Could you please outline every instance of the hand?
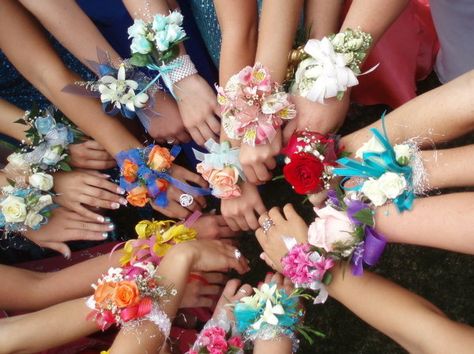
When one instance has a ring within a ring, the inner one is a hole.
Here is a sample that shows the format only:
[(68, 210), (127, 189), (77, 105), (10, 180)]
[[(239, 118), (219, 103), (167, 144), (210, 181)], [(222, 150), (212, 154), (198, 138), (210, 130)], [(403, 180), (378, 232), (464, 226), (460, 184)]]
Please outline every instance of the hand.
[[(165, 208), (160, 207), (152, 203), (152, 207), (159, 212), (170, 218), (175, 218), (184, 219), (189, 216), (193, 212), (206, 207), (206, 202), (204, 196), (195, 196), (194, 201), (190, 206), (186, 208), (180, 205), (179, 200), (180, 197), (184, 192), (171, 185), (170, 186), (167, 191), (167, 195), (169, 202), (168, 206)], [(178, 165), (175, 164), (171, 167), (170, 172), (171, 176), (184, 182), (193, 183), (203, 188), (208, 186), (204, 179), (199, 175), (192, 172)]]
[(202, 146), (208, 140), (212, 138), (217, 141), (220, 131), (220, 122), (216, 115), (220, 116), (216, 95), (204, 79), (196, 74), (187, 77), (178, 82), (175, 86), (174, 91), (177, 98), (178, 107), (182, 117), (184, 125), (193, 139), (197, 144)]
[(269, 217), (273, 224), (266, 233), (260, 227), (256, 232), (256, 237), (264, 252), (262, 259), (266, 261), (268, 265), (279, 272), (282, 271), (280, 260), (289, 252), (283, 240), (282, 236), (294, 237), (298, 243), (306, 243), (308, 238), (308, 228), (305, 222), (296, 212), (291, 204), (287, 204), (284, 208), (284, 217), (281, 213), (278, 208), (272, 208), (268, 214), (269, 215), (262, 215), (259, 220), (261, 226)]
[(54, 197), (54, 201), (61, 206), (75, 212), (83, 217), (93, 221), (104, 222), (104, 217), (86, 208), (86, 206), (108, 209), (118, 209), (121, 205), (126, 205), (128, 201), (120, 195), (126, 193), (117, 185), (107, 180), (110, 176), (93, 171), (88, 172), (80, 171), (73, 171), (69, 172), (56, 172), (54, 175), (54, 190), (58, 195)]
[(232, 304), (238, 302), (241, 298), (253, 295), (253, 288), (249, 284), (245, 284), (241, 286), (241, 281), (237, 279), (230, 279), (227, 283), (217, 304), (214, 311), (213, 316), (214, 318), (220, 315), (221, 311), (225, 311), (227, 319), (232, 322), (234, 321), (233, 309), (227, 304)]
[(33, 230), (25, 232), (26, 237), (41, 247), (51, 249), (60, 253), (66, 258), (70, 258), (71, 251), (65, 242), (81, 240), (102, 241), (107, 238), (109, 232), (115, 228), (113, 224), (94, 223), (72, 211), (60, 207), (53, 210), (52, 215), (49, 219), (48, 223), (44, 225), (38, 230)]
[(103, 170), (112, 168), (116, 166), (116, 162), (114, 158), (97, 142), (93, 140), (88, 140), (84, 142), (77, 144), (72, 144), (68, 146), (69, 151), (70, 155), (70, 165), (77, 168), (80, 168), (96, 170)]
[(346, 117), (350, 101), (350, 93), (346, 92), (342, 100), (340, 101), (335, 98), (326, 99), (324, 104), (313, 102), (301, 96), (292, 96), (292, 101), (295, 103), (298, 116), (288, 123), (283, 131), (284, 143), (286, 144), (295, 130), (306, 130), (315, 131), (324, 134), (331, 132), (336, 132), (343, 123)]
[(234, 231), (229, 228), (225, 220), (222, 215), (203, 215), (191, 226), (198, 232), (198, 239), (220, 239), (238, 237), (239, 233)]
[(221, 202), (221, 211), (224, 218), (230, 228), (234, 231), (244, 230), (245, 231), (257, 229), (259, 226), (256, 215), (261, 215), (265, 213), (266, 209), (256, 186), (245, 181), (241, 186), (241, 197), (230, 199), (223, 199)]
[(276, 161), (274, 157), (281, 151), (282, 144), (281, 137), (281, 131), (278, 131), (271, 143), (264, 144), (253, 147), (247, 144), (242, 144), (239, 157), (243, 169), (248, 182), (258, 185), (270, 180), (272, 177), (271, 171), (276, 167)]
[(232, 269), (236, 270), (239, 274), (243, 274), (249, 271), (248, 261), (244, 256), (236, 257), (236, 248), (223, 241), (211, 240), (196, 240), (178, 244), (172, 247), (165, 257), (171, 259), (179, 261), (180, 256), (186, 259), (184, 262), (189, 262), (191, 271), (196, 272), (226, 272)]
[(170, 143), (175, 142), (187, 143), (191, 139), (185, 128), (175, 100), (170, 96), (162, 92), (158, 92), (155, 97), (155, 106), (154, 110), (160, 115), (151, 119), (148, 129), (149, 135), (158, 142), (162, 144), (166, 142)]
[(214, 308), (216, 302), (213, 298), (217, 297), (221, 293), (223, 285), (226, 280), (226, 276), (221, 273), (202, 273), (198, 274), (193, 274), (203, 279), (201, 280), (195, 279), (191, 273), (189, 282), (188, 281), (180, 308), (192, 308), (199, 307)]

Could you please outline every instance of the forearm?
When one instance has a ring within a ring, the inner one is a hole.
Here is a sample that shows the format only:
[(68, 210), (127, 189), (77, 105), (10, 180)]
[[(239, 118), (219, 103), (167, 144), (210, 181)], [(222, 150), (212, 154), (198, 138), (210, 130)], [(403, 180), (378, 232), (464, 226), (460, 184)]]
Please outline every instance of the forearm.
[(397, 285), (369, 272), (365, 272), (362, 277), (355, 277), (349, 272), (334, 268), (334, 279), (328, 287), (329, 294), (366, 322), (390, 337), (410, 352), (420, 353), (449, 352), (464, 353), (471, 349), (474, 341), (473, 328), (452, 322), (438, 309), (426, 300), (404, 289)]
[(26, 139), (25, 132), (24, 133), (25, 126), (21, 124), (13, 123), (17, 120), (23, 117), (24, 111), (11, 104), (4, 100), (0, 99), (0, 123), (1, 133), (2, 133), (20, 141)]
[(270, 353), (275, 354), (292, 354), (292, 341), (287, 337), (281, 337), (274, 340), (258, 340), (260, 339), (254, 341), (254, 347), (253, 354), (266, 354)]
[(97, 61), (97, 48), (107, 53), (113, 62), (117, 63), (122, 61), (119, 55), (106, 40), (94, 24), (78, 5), (75, 0), (64, 0), (60, 1), (52, 0), (45, 0), (41, 1), (31, 0), (19, 0), (43, 25), (57, 40), (85, 65), (92, 69), (87, 60)]
[(243, 67), (254, 64), (257, 42), (257, 25), (258, 21), (257, 12), (257, 6), (255, 0), (214, 0), (214, 4), (222, 35), (222, 40), (219, 70), (219, 81), (221, 86), (225, 85), (230, 77), (239, 72)]
[(288, 63), (288, 54), (292, 48), (297, 26), (299, 21), (303, 3), (303, 0), (295, 0), (291, 1), (283, 0), (264, 0), (259, 26), (259, 33), (256, 57), (256, 62), (260, 62), (269, 69), (272, 76), (272, 80), (280, 83), (285, 79)]
[(44, 310), (25, 315), (0, 320), (0, 340), (1, 344), (0, 353), (34, 353), (62, 345), (91, 334), (98, 330), (94, 321), (86, 321), (87, 315), (90, 311), (85, 304), (86, 300), (81, 298), (51, 307)]
[[(474, 130), (474, 118), (472, 113), (474, 109), (474, 70), (473, 70), (446, 84), (413, 99), (409, 101), (386, 116), (384, 121), (388, 137), (392, 144), (400, 143), (415, 136), (425, 147), (433, 143), (446, 142)], [(370, 128), (376, 128), (382, 131), (382, 119), (341, 139), (347, 151), (354, 152), (371, 138)]]
[(307, 0), (305, 6), (305, 24), (306, 30), (309, 30), (309, 37), (312, 38), (319, 39), (330, 34), (338, 32), (342, 8), (343, 6), (343, 0), (334, 0), (330, 1), (324, 0)]

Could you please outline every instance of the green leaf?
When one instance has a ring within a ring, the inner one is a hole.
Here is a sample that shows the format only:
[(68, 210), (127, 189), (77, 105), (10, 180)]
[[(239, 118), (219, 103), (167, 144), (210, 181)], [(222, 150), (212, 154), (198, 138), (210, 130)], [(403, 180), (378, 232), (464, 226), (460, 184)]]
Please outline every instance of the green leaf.
[(15, 181), (9, 178), (7, 178), (7, 180), (8, 184), (12, 186), (13, 187), (15, 187), (16, 184)]
[(65, 162), (64, 160), (59, 162), (59, 166), (61, 170), (68, 172), (72, 171), (72, 168), (68, 165), (66, 161)]
[(138, 53), (134, 53), (130, 59), (130, 64), (137, 67), (143, 67), (148, 66), (146, 65), (150, 63), (150, 57), (147, 55)]
[(323, 284), (328, 285), (330, 284), (333, 278), (333, 277), (332, 273), (328, 271), (329, 272), (326, 272), (322, 280)]
[(24, 125), (28, 125), (28, 123), (22, 118), (19, 119), (13, 122), (15, 123)]
[(358, 212), (354, 214), (354, 218), (363, 224), (366, 225), (373, 227), (374, 226), (374, 222), (373, 211), (369, 208), (365, 208), (367, 209), (363, 209)]
[(272, 178), (272, 181), (281, 180), (285, 178), (284, 175), (278, 175), (280, 176), (276, 176)]

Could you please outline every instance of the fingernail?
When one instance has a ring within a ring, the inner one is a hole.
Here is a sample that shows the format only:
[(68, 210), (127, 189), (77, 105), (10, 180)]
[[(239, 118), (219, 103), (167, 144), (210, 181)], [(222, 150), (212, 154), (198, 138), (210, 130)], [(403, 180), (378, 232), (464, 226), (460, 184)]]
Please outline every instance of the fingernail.
[(102, 236), (105, 240), (108, 236), (108, 233), (107, 232), (103, 232), (105, 233), (102, 233)]
[(117, 193), (121, 194), (121, 195), (125, 194), (125, 190), (123, 188), (119, 187), (117, 189)]
[(264, 254), (265, 253), (261, 253), (259, 257), (260, 257), (260, 259), (264, 260), (265, 259)]
[(111, 178), (111, 176), (107, 174), (103, 174), (101, 175), (107, 178)]
[(119, 209), (120, 208), (120, 204), (116, 203), (112, 203), (111, 205), (112, 209)]
[(71, 258), (71, 254), (72, 253), (68, 252), (64, 254), (64, 258), (69, 260)]
[(102, 216), (98, 216), (97, 219), (100, 223), (104, 223), (106, 219)]
[(259, 282), (257, 285), (258, 288), (262, 286), (263, 284), (263, 282)]
[(126, 206), (128, 202), (127, 201), (125, 198), (120, 198), (119, 203), (125, 206), (125, 204)]
[(273, 273), (271, 272), (267, 272), (266, 274), (267, 278), (269, 276), (273, 276)]
[(104, 220), (104, 221), (109, 223), (110, 221), (111, 223), (111, 219), (109, 217), (105, 217)]
[(115, 228), (115, 225), (111, 223), (111, 224), (108, 225), (108, 227), (111, 231), (112, 230)]

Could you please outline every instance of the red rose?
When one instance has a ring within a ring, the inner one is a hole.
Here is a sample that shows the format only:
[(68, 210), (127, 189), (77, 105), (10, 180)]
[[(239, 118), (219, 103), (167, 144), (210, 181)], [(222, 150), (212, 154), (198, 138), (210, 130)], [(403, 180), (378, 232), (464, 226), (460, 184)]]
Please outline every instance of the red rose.
[(301, 194), (307, 194), (319, 192), (322, 188), (322, 176), (324, 169), (323, 163), (313, 155), (306, 153), (299, 153), (290, 156), (291, 161), (283, 167), (283, 173), (285, 178), (293, 187), (296, 193)]

